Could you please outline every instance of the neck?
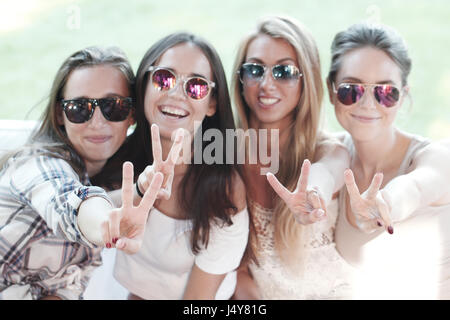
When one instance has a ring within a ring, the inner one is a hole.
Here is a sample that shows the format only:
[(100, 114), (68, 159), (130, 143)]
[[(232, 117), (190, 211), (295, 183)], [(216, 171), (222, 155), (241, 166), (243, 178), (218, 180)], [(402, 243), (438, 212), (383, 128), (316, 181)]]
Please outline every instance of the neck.
[(400, 134), (398, 130), (392, 127), (390, 130), (374, 139), (367, 141), (360, 141), (354, 140), (355, 149), (356, 151), (354, 161), (351, 166), (360, 169), (365, 178), (372, 178), (375, 173), (388, 171), (396, 157), (393, 157), (397, 152)]
[(289, 128), (294, 124), (294, 120), (292, 116), (288, 116), (280, 120), (275, 122), (267, 123), (261, 121), (251, 113), (249, 119), (249, 128), (256, 129), (256, 130), (263, 129), (267, 129), (269, 136), (267, 143), (268, 143), (268, 150), (271, 150), (270, 139), (270, 135), (271, 129), (279, 130), (279, 150), (283, 150), (283, 148), (288, 140), (290, 131)]
[(106, 160), (96, 161), (89, 161), (85, 160), (84, 162), (86, 167), (87, 173), (89, 177), (92, 177), (99, 173), (102, 169), (106, 163)]

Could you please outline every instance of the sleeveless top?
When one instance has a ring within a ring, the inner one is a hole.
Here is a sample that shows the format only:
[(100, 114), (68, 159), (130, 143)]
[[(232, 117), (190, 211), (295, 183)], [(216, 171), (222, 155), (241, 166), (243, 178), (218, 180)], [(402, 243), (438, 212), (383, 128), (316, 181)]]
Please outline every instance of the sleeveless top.
[(253, 263), (249, 264), (250, 271), (263, 299), (343, 299), (348, 298), (349, 289), (348, 278), (351, 274), (351, 267), (340, 257), (335, 248), (334, 233), (337, 214), (337, 200), (332, 200), (327, 209), (327, 219), (315, 223), (309, 226), (310, 230), (308, 234), (310, 238), (306, 245), (308, 253), (305, 257), (306, 261), (304, 269), (299, 267), (299, 272), (293, 273), (284, 265), (274, 247), (274, 230), (273, 217), (274, 211), (263, 207), (252, 201), (248, 204), (252, 207), (252, 214), (260, 250), (257, 255), (258, 257), (259, 267)]
[[(354, 275), (352, 286), (353, 298), (364, 299), (450, 299), (450, 204), (438, 206), (428, 206), (415, 211), (407, 218), (394, 224), (394, 234), (390, 235), (381, 228), (371, 234), (367, 234), (350, 225), (346, 215), (346, 202), (347, 192), (344, 187), (339, 196), (339, 216), (336, 229), (336, 246), (343, 258), (357, 269)], [(397, 174), (402, 175), (408, 173), (416, 154), (422, 149), (429, 144), (428, 140), (418, 136), (412, 136), (412, 140)], [(345, 135), (344, 144), (348, 147), (352, 158), (355, 151), (350, 135)]]

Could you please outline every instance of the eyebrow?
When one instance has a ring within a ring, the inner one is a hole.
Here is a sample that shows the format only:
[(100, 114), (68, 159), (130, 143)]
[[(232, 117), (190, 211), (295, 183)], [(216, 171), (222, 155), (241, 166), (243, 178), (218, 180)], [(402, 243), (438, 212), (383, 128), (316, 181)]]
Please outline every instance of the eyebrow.
[[(201, 74), (197, 73), (191, 73), (186, 76), (188, 77), (200, 77), (206, 79), (208, 79), (209, 78)], [(174, 69), (169, 67), (161, 66), (155, 66), (155, 68), (162, 68), (167, 69), (171, 71), (178, 76), (180, 74)]]
[[(290, 61), (296, 64), (296, 62), (293, 58), (287, 57), (277, 60), (276, 64), (279, 64), (285, 61)], [(245, 60), (248, 62), (249, 61), (254, 61), (261, 64), (266, 64), (260, 59), (255, 57), (251, 57)]]
[(104, 95), (100, 98), (90, 98), (84, 95), (82, 96), (77, 96), (69, 99), (65, 99), (63, 100), (68, 100), (85, 99), (96, 99), (109, 98), (113, 97), (112, 98), (118, 97), (120, 98), (124, 98), (127, 96), (123, 96), (119, 94), (115, 93), (108, 93)]
[[(345, 82), (365, 83), (361, 79), (353, 77), (345, 77), (339, 81), (342, 83)], [(391, 80), (381, 80), (383, 81), (378, 81), (374, 83), (376, 84), (396, 84)]]

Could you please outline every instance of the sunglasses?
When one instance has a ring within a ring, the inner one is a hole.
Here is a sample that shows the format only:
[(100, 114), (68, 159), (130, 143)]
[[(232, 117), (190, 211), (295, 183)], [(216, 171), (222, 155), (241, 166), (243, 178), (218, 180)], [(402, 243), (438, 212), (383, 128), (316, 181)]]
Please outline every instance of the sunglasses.
[(99, 107), (105, 119), (109, 121), (116, 122), (124, 121), (128, 116), (132, 107), (132, 97), (110, 97), (108, 98), (95, 99), (81, 98), (77, 99), (61, 100), (62, 107), (68, 120), (73, 123), (83, 123), (89, 121), (92, 117), (95, 111), (95, 107)]
[(360, 100), (368, 87), (372, 88), (372, 92), (377, 102), (381, 105), (387, 108), (390, 108), (396, 105), (399, 100), (400, 96), (400, 91), (397, 87), (388, 84), (384, 85), (374, 84), (365, 84), (345, 83), (341, 83), (336, 90), (333, 82), (333, 90), (336, 94), (339, 101), (343, 104), (348, 106), (354, 104)]
[[(241, 82), (249, 85), (254, 85), (258, 82), (262, 81), (267, 68), (265, 65), (254, 63), (244, 63), (241, 67), (237, 72), (239, 74), (239, 78)], [(278, 64), (280, 65), (275, 65), (270, 68), (272, 73), (273, 79), (290, 85), (294, 85), (298, 79), (303, 75), (296, 66), (292, 65), (286, 65)]]
[[(202, 77), (191, 77), (184, 79), (184, 83), (183, 88), (187, 96), (195, 100), (201, 100), (205, 98), (210, 93), (211, 89), (215, 87), (215, 83), (206, 79)], [(175, 88), (177, 85), (179, 78), (176, 74), (169, 69), (151, 66), (149, 70), (151, 73), (151, 80), (154, 87), (156, 89), (159, 91), (169, 91)]]

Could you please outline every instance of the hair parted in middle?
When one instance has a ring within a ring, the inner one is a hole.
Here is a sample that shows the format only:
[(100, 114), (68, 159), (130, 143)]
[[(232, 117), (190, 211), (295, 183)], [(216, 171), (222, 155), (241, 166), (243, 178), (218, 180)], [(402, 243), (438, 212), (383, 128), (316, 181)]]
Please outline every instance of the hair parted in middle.
[[(249, 126), (250, 109), (243, 96), (243, 85), (239, 79), (238, 71), (246, 59), (248, 48), (251, 42), (260, 35), (267, 35), (273, 38), (285, 40), (292, 46), (296, 53), (300, 71), (303, 75), (301, 96), (294, 110), (294, 121), (288, 129), (291, 137), (280, 152), (283, 156), (280, 160), (280, 169), (276, 175), (280, 182), (290, 190), (295, 189), (304, 159), (314, 160), (319, 153), (316, 147), (324, 139), (319, 132), (320, 117), (324, 91), (321, 76), (321, 69), (319, 53), (313, 36), (301, 23), (290, 17), (282, 16), (268, 16), (261, 19), (254, 30), (241, 41), (234, 64), (231, 89), (231, 93), (238, 117), (237, 126), (246, 130)], [(275, 207), (275, 246), (281, 257), (289, 266), (297, 265), (301, 254), (307, 228), (296, 223), (293, 216), (282, 199), (278, 197)], [(256, 238), (252, 236), (252, 243), (255, 252), (258, 252), (255, 242)]]

